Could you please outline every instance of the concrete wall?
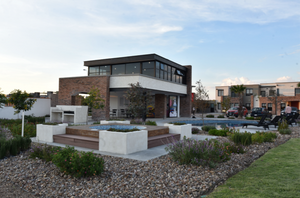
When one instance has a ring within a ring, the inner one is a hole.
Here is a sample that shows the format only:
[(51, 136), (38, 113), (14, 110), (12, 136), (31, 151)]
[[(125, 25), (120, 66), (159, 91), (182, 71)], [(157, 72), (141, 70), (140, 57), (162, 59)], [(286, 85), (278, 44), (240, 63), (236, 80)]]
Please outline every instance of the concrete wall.
[[(34, 104), (31, 110), (29, 111), (25, 111), (25, 115), (32, 115), (32, 114), (37, 117), (42, 116), (49, 115), (50, 113), (51, 99), (36, 98), (37, 101)], [(4, 108), (0, 108), (0, 118), (11, 119), (21, 119), (22, 115), (22, 113), (21, 113), (14, 115), (14, 113), (15, 109), (12, 107), (2, 107)]]
[(149, 89), (162, 91), (167, 92), (171, 92), (181, 94), (187, 94), (187, 85), (174, 83), (163, 80), (153, 77), (147, 76), (147, 77), (140, 74), (136, 74), (138, 75), (132, 75), (112, 76), (110, 78), (110, 88), (130, 88), (129, 84), (131, 83), (135, 83), (139, 82), (140, 83), (142, 87)]

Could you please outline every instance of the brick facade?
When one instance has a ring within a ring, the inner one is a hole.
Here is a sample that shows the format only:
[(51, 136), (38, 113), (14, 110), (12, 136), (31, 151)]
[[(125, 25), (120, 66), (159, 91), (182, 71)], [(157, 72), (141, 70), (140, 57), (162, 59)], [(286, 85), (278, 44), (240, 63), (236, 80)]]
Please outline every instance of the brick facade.
[(167, 97), (167, 96), (163, 94), (155, 94), (155, 118), (164, 118), (166, 117)]
[(180, 116), (183, 117), (191, 117), (192, 107), (192, 95), (191, 97), (192, 91), (192, 67), (191, 65), (187, 65), (183, 67), (185, 67), (187, 68), (186, 75), (187, 94), (186, 96), (180, 96)]
[[(288, 103), (291, 107), (292, 106), (291, 103), (294, 102), (298, 102), (298, 106), (296, 106), (299, 110), (300, 95), (295, 95), (297, 96), (278, 96), (277, 99), (277, 115), (280, 115), (281, 109), (281, 103), (286, 103), (286, 106)], [(275, 106), (274, 102), (273, 102), (266, 97), (260, 97), (259, 104), (260, 102), (260, 108), (262, 105), (262, 103), (266, 103), (267, 108), (268, 107), (268, 103), (272, 103), (272, 114), (276, 115), (275, 114)]]
[[(102, 95), (105, 100), (105, 106), (103, 110), (97, 109), (99, 110), (92, 110), (92, 117), (94, 120), (103, 119), (109, 119), (110, 104), (110, 100), (109, 83), (110, 76), (89, 76), (85, 77), (80, 77), (60, 78), (59, 81), (59, 86), (58, 103), (59, 105), (75, 105), (79, 103), (81, 103), (77, 98), (76, 100), (76, 96), (81, 93), (88, 93), (93, 86), (94, 86), (100, 90), (100, 94)], [(73, 98), (73, 104), (72, 103), (72, 96)]]

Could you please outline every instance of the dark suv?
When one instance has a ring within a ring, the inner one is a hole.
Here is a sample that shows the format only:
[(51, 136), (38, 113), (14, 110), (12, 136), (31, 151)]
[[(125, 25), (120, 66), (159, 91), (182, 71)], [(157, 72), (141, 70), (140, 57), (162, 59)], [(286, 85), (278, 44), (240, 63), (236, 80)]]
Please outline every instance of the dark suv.
[[(297, 107), (291, 107), (292, 109), (291, 114), (294, 115), (298, 113), (299, 115), (299, 111)], [(281, 115), (285, 115), (285, 109), (281, 111)]]
[(267, 115), (267, 117), (271, 118), (272, 116), (271, 112), (270, 114), (269, 112), (266, 108), (258, 107), (254, 107), (251, 112), (251, 117), (260, 117), (264, 115)]

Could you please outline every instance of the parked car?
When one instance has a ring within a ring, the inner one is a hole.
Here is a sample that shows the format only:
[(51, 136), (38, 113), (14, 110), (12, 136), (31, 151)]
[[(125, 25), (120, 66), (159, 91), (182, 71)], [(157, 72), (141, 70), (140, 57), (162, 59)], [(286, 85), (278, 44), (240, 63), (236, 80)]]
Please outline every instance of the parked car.
[[(297, 107), (291, 107), (292, 109), (292, 113), (291, 111), (292, 115), (295, 115), (297, 112), (299, 115), (299, 111)], [(281, 111), (281, 115), (285, 115), (285, 109)]]
[(271, 112), (270, 114), (269, 112), (266, 108), (258, 107), (254, 107), (251, 111), (251, 116), (254, 117), (260, 117), (264, 115), (267, 115), (267, 117), (271, 118), (272, 116)]
[[(238, 117), (238, 108), (240, 107), (235, 106), (237, 107), (231, 107), (226, 113), (226, 115), (227, 117), (232, 116)], [(243, 116), (247, 116), (248, 112), (248, 111), (244, 106), (243, 108)]]

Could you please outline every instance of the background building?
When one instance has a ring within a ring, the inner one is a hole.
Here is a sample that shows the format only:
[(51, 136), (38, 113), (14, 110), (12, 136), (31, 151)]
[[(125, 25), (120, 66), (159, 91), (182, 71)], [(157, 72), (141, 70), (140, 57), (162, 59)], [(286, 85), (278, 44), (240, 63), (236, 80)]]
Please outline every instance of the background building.
[[(273, 114), (279, 115), (281, 110), (285, 109), (285, 106), (289, 104), (290, 106), (300, 108), (300, 87), (298, 87), (298, 82), (283, 82), (279, 83), (265, 83), (248, 85), (244, 85), (246, 88), (243, 98), (243, 106), (250, 110), (254, 107), (264, 107), (268, 109)], [(220, 112), (222, 111), (221, 102), (227, 97), (231, 97), (231, 107), (238, 106), (238, 95), (231, 91), (231, 86), (216, 86), (216, 91), (217, 111)]]

